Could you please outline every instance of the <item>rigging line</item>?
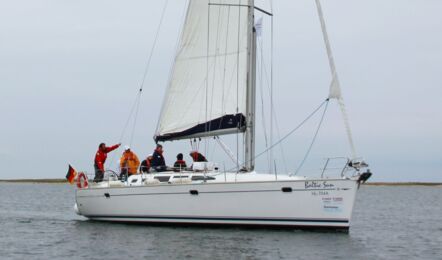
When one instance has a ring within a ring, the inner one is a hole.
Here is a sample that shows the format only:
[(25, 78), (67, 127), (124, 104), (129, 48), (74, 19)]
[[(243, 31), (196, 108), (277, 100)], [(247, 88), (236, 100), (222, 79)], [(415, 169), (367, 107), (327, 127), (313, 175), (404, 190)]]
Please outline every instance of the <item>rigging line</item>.
[[(123, 142), (122, 141), (128, 126), (132, 117), (132, 115), (135, 109), (137, 103), (140, 98), (141, 94), (141, 92), (137, 92), (136, 97), (134, 101), (130, 111), (129, 116), (128, 116), (122, 131), (119, 137), (118, 142), (119, 143)], [(115, 158), (116, 153), (111, 153), (113, 154), (110, 163), (110, 165), (113, 165)]]
[(138, 92), (134, 101), (128, 117), (126, 121), (125, 125), (121, 134), (119, 138), (120, 143), (121, 142), (125, 134), (125, 132), (128, 126), (133, 113), (135, 109), (139, 99), (140, 99), (141, 93), (142, 92)]
[[(209, 64), (210, 44), (210, 13), (211, 7), (210, 3), (211, 1), (209, 0), (208, 8), (207, 23), (207, 51), (206, 56), (207, 54), (206, 63), (206, 77), (205, 81), (206, 85), (205, 90), (205, 131), (207, 134), (208, 130), (208, 123), (207, 125), (208, 117), (208, 99), (209, 79)], [(207, 139), (204, 140), (205, 145), (205, 149), (204, 153), (205, 153), (207, 157), (207, 149), (208, 151), (207, 143)]]
[[(262, 121), (262, 125), (264, 133), (265, 147), (267, 150), (268, 146), (268, 138), (267, 133), (265, 116), (264, 103), (263, 83), (263, 46), (262, 39), (258, 41), (260, 48), (260, 57), (259, 68), (260, 82), (259, 87), (260, 91), (261, 107)], [(268, 152), (267, 155), (268, 165), (269, 171), (270, 173), (271, 164)]]
[[(273, 125), (274, 121), (273, 117), (274, 107), (273, 93), (274, 83), (273, 73), (274, 73), (273, 69), (274, 55), (274, 17), (273, 15), (269, 18), (271, 19), (271, 44), (270, 57), (271, 61), (270, 72), (270, 120), (270, 145), (273, 145)], [(273, 9), (273, 0), (270, 0), (270, 12), (273, 14), (274, 10)], [(273, 160), (273, 149), (272, 151), (271, 149), (269, 158), (271, 163)], [(272, 166), (270, 169), (273, 170)]]
[(141, 92), (143, 88), (145, 81), (147, 77), (151, 62), (153, 54), (154, 51), (157, 44), (157, 42), (159, 34), (163, 21), (166, 9), (167, 9), (168, 1), (169, 0), (165, 0), (161, 15), (159, 24), (158, 25), (155, 36), (150, 53), (148, 59), (140, 87), (139, 91)]
[[(224, 55), (223, 77), (222, 82), (222, 92), (221, 111), (225, 111), (225, 88), (226, 74), (227, 56), (228, 55)], [(224, 53), (227, 53), (228, 42), (229, 36), (230, 16), (230, 6), (228, 6), (227, 19), (226, 34), (225, 49)], [(222, 119), (219, 124), (219, 128), (221, 127), (222, 121)]]
[[(273, 114), (274, 128), (276, 128), (276, 134), (278, 139), (282, 138), (280, 133), (281, 133), (279, 125), (279, 121), (277, 116), (275, 107), (273, 105), (273, 109), (271, 110)], [(288, 171), (285, 152), (283, 144), (280, 144), (279, 146), (280, 148), (283, 161), (284, 168), (287, 173)], [(267, 74), (265, 68), (265, 64), (264, 66), (264, 74), (266, 77), (267, 80)]]
[(135, 112), (133, 126), (131, 133), (130, 140), (130, 144), (128, 145), (132, 146), (133, 140), (134, 135), (138, 117), (138, 113), (141, 99), (141, 95), (144, 85), (145, 81), (147, 77), (151, 62), (154, 51), (157, 44), (159, 34), (167, 7), (168, 3), (168, 0), (165, 0), (160, 19), (160, 21), (158, 25), (150, 53), (148, 59), (140, 86), (139, 90), (139, 94), (138, 98), (135, 103), (136, 103), (136, 107)]
[[(284, 165), (285, 172), (288, 172), (287, 163), (285, 152), (283, 144), (280, 144), (279, 146), (280, 148), (283, 161), (283, 165)], [(274, 114), (275, 125), (278, 139), (279, 138), (281, 138), (280, 131), (280, 129), (277, 117)]]
[(311, 143), (303, 159), (298, 167), (295, 172), (294, 175), (298, 175), (297, 174), (300, 170), (304, 164), (310, 153), (313, 146), (315, 142), (320, 129), (322, 124), (325, 117), (325, 116), (328, 106), (329, 103), (327, 99), (327, 101), (323, 112), (319, 123), (313, 138)]
[[(236, 112), (238, 115), (239, 109), (239, 63), (240, 57), (239, 59), (240, 43), (240, 32), (241, 26), (240, 28), (241, 20), (241, 8), (242, 7), (238, 6), (238, 25), (237, 44), (237, 72), (236, 97)], [(239, 138), (240, 123), (243, 123), (239, 121), (238, 123), (236, 139), (237, 149), (237, 162), (239, 162)], [(237, 171), (239, 171), (240, 167), (239, 163), (237, 165)], [(241, 0), (238, 0), (239, 4), (241, 4)]]
[[(284, 147), (281, 143), (279, 146), (280, 148), (283, 161), (283, 165), (284, 165), (285, 172), (288, 172), (287, 163)], [(274, 117), (275, 121), (275, 125), (277, 133), (278, 138), (280, 138), (280, 130), (278, 120), (276, 116), (276, 114)]]
[(234, 164), (238, 164), (240, 163), (235, 161), (236, 159), (235, 155), (232, 152), (225, 143), (220, 140), (219, 136), (215, 136), (215, 139), (220, 146), (228, 156), (232, 160)]
[[(121, 143), (125, 133), (128, 126), (134, 110), (136, 111), (134, 121), (132, 132), (130, 139), (130, 145), (132, 145), (132, 142), (134, 134), (137, 119), (142, 91), (144, 85), (149, 69), (153, 53), (155, 49), (161, 27), (166, 9), (168, 4), (168, 0), (166, 0), (164, 6), (162, 10), (160, 21), (158, 25), (156, 33), (152, 47), (148, 58), (140, 87), (127, 119), (124, 127), (119, 139), (119, 143)], [(111, 161), (111, 166), (114, 162), (116, 153), (113, 153)]]
[[(271, 111), (273, 117), (273, 121), (275, 126), (278, 139), (281, 139), (279, 123), (278, 119), (276, 115), (276, 111), (274, 105), (275, 104), (272, 104)], [(271, 92), (272, 87), (270, 87), (268, 86), (272, 84), (268, 82), (268, 76), (266, 68), (265, 60), (264, 59), (262, 60), (263, 64), (263, 71), (267, 84), (268, 91)], [(284, 168), (287, 173), (288, 171), (285, 153), (283, 145), (281, 143), (280, 148), (283, 161)], [(270, 161), (269, 167), (272, 168), (272, 164)]]
[(139, 108), (141, 101), (141, 93), (138, 99), (135, 112), (133, 125), (131, 134), (130, 139), (130, 141), (129, 146), (132, 147), (133, 139), (135, 132), (137, 121), (138, 116)]
[[(215, 52), (213, 56), (214, 62), (213, 60), (214, 66), (213, 64), (212, 82), (210, 99), (210, 108), (207, 109), (211, 112), (209, 112), (209, 118), (212, 118), (213, 114), (213, 102), (215, 90), (216, 69), (217, 69), (219, 51), (220, 39), (221, 16), (222, 8), (219, 7), (218, 10), (216, 33), (215, 42)], [(208, 131), (210, 131), (212, 126), (212, 121), (210, 120), (208, 124)], [(208, 146), (207, 150), (209, 151), (210, 149), (210, 142), (208, 141), (207, 140)], [(210, 153), (206, 152), (206, 157), (207, 155), (209, 159), (209, 154)], [(216, 146), (213, 146), (211, 155), (212, 153), (213, 155), (213, 150)], [(221, 124), (222, 123), (222, 119), (220, 123)], [(207, 120), (206, 123), (207, 125)]]
[[(216, 150), (216, 145), (213, 145), (210, 153), (210, 157), (208, 156), (205, 158), (215, 158)], [(213, 138), (215, 138), (214, 136)]]
[[(312, 112), (302, 121), (293, 129), (290, 131), (284, 136), (268, 148), (256, 155), (253, 159), (254, 160), (261, 156), (282, 142), (286, 139), (292, 134), (296, 131), (303, 125), (321, 109), (324, 105), (324, 104), (328, 103), (329, 99), (328, 98), (325, 100)], [(230, 171), (234, 169), (236, 168), (232, 168), (228, 170)], [(248, 162), (244, 162), (244, 164), (246, 163)]]
[[(184, 32), (184, 28), (185, 20), (187, 20), (187, 16), (190, 9), (189, 6), (189, 0), (186, 0), (183, 6), (183, 11), (181, 15), (181, 23), (179, 27), (179, 32), (176, 38), (174, 52), (171, 59), (168, 80), (166, 88), (166, 94), (169, 90), (171, 85), (172, 77), (174, 70), (174, 65), (177, 59), (177, 54), (181, 43), (180, 39), (181, 39)], [(155, 134), (157, 134), (160, 126), (160, 121), (162, 117), (164, 110), (166, 106), (167, 96), (165, 93), (163, 96), (163, 100), (160, 113), (157, 122), (156, 127)]]
[(327, 99), (321, 103), (316, 109), (303, 120), (298, 126), (293, 129), (282, 138), (280, 139), (269, 147), (269, 148), (258, 154), (255, 158), (256, 158), (259, 156), (260, 156), (266, 152), (282, 142), (287, 138), (293, 133), (296, 131), (310, 119), (324, 104), (328, 103), (329, 99)]

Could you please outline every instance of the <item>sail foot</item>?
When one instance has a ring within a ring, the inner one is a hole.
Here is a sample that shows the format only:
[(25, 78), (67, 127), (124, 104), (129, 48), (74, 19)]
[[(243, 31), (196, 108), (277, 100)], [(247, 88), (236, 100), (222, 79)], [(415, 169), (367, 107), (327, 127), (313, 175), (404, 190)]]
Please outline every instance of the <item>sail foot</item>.
[(234, 115), (225, 115), (207, 122), (199, 124), (182, 131), (173, 132), (169, 133), (161, 133), (155, 136), (155, 141), (158, 142), (170, 141), (184, 139), (205, 137), (236, 133), (240, 132), (244, 132), (246, 128), (246, 118), (243, 114), (239, 113)]

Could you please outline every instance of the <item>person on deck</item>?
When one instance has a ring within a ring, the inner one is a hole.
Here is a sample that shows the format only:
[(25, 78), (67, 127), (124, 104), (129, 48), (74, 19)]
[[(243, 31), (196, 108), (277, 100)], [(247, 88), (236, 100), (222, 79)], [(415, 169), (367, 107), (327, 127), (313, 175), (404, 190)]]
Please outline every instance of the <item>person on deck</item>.
[(108, 153), (118, 148), (121, 144), (117, 144), (110, 147), (106, 147), (105, 143), (101, 143), (99, 146), (95, 156), (94, 163), (95, 173), (94, 182), (100, 182), (103, 180), (105, 168), (104, 169), (104, 164), (107, 158), (107, 153)]
[(151, 162), (151, 167), (158, 172), (166, 171), (167, 169), (167, 168), (163, 154), (163, 149), (162, 145), (158, 144), (153, 154), (152, 163)]
[(121, 158), (120, 159), (120, 163), (121, 173), (125, 175), (130, 176), (138, 173), (137, 172), (140, 162), (137, 156), (134, 152), (132, 152), (129, 146), (125, 146), (125, 150)]
[(195, 162), (207, 162), (207, 159), (200, 153), (196, 151), (191, 151), (189, 155), (192, 157), (194, 163)]
[(141, 162), (140, 171), (142, 173), (149, 173), (150, 170), (153, 157), (152, 154), (149, 154), (146, 159)]
[(176, 158), (177, 158), (177, 160), (174, 164), (175, 171), (176, 170), (181, 170), (187, 168), (186, 162), (183, 159), (183, 154), (181, 153), (179, 153)]

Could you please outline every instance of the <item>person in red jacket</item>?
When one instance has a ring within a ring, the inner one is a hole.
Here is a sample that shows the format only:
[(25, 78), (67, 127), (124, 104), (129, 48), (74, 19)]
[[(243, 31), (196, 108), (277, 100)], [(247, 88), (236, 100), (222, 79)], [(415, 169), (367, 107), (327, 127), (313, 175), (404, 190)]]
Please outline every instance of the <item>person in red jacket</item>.
[(105, 168), (104, 170), (104, 164), (108, 155), (106, 154), (118, 148), (121, 144), (117, 144), (110, 147), (106, 147), (105, 143), (101, 143), (95, 156), (94, 165), (95, 171), (95, 175), (94, 182), (100, 182), (103, 180)]
[(174, 171), (179, 171), (183, 170), (187, 168), (186, 162), (183, 159), (183, 154), (181, 153), (180, 152), (177, 156), (177, 160), (174, 164)]
[(194, 162), (207, 162), (207, 160), (202, 154), (197, 151), (191, 151), (189, 155), (191, 156)]

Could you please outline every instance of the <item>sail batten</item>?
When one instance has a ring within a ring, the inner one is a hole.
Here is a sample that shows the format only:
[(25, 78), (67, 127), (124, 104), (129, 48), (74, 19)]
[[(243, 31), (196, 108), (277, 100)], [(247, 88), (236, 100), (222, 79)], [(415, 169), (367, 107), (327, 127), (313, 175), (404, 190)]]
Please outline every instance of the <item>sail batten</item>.
[(246, 124), (247, 73), (248, 45), (248, 0), (190, 0), (181, 38), (175, 61), (164, 102), (155, 137), (156, 141), (166, 141), (180, 139), (243, 132)]

